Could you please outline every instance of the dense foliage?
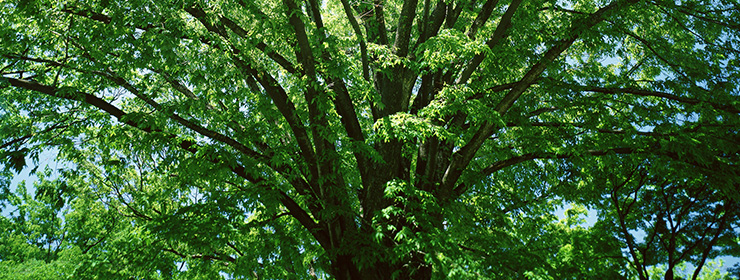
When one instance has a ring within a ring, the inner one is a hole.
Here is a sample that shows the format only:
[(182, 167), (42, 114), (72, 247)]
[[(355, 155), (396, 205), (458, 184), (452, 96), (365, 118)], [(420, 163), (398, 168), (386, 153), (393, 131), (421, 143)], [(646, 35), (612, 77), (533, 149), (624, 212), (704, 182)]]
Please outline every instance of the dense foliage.
[[(20, 0), (0, 3), (0, 187), (0, 201), (4, 208), (0, 223), (0, 279), (445, 279), (720, 279), (734, 277), (718, 270), (717, 256), (740, 256), (740, 23), (740, 4), (735, 0), (602, 0), (596, 1), (350, 0), (212, 0)], [(10, 185), (9, 180), (28, 165), (39, 177), (31, 184)], [(48, 167), (38, 157), (50, 154), (57, 158)]]

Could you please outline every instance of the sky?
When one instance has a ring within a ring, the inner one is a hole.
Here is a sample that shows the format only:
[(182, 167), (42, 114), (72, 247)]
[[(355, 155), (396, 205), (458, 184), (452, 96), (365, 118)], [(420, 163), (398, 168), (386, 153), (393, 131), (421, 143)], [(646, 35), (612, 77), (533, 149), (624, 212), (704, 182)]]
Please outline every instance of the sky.
[[(35, 175), (30, 173), (36, 165), (33, 162), (29, 157), (26, 160), (27, 165), (17, 174), (13, 178), (10, 183), (10, 188), (11, 192), (15, 192), (18, 185), (24, 182), (30, 193), (36, 192), (33, 186), (37, 179)], [(40, 166), (38, 170), (42, 170), (46, 165), (54, 170), (63, 166), (56, 160), (57, 151), (44, 151), (39, 156), (39, 161), (37, 164)], [(0, 211), (3, 216), (7, 216), (13, 209), (6, 206)]]

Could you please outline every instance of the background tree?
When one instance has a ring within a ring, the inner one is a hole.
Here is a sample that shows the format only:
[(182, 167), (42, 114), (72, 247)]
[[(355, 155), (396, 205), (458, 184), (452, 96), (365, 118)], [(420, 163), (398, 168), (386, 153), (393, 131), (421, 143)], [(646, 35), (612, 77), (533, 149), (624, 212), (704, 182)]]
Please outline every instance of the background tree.
[(7, 194), (3, 202), (9, 203), (15, 210), (7, 216), (0, 216), (0, 226), (3, 230), (0, 241), (0, 279), (56, 279), (65, 278), (76, 265), (75, 261), (79, 259), (79, 251), (74, 248), (67, 249), (67, 235), (63, 226), (64, 208), (67, 196), (62, 192), (68, 190), (63, 181), (55, 181), (49, 180), (43, 175), (50, 175), (50, 169), (39, 173), (40, 179), (34, 186), (39, 191), (37, 196), (27, 192), (26, 188), (18, 188), (16, 192)]
[(621, 161), (622, 170), (591, 170), (595, 185), (606, 186), (601, 192), (601, 196), (607, 198), (599, 201), (585, 202), (601, 212), (599, 221), (624, 243), (630, 264), (637, 272), (639, 279), (652, 279), (650, 270), (661, 264), (665, 279), (675, 279), (679, 267), (691, 264), (696, 268), (686, 279), (697, 279), (708, 260), (726, 251), (736, 251), (738, 247), (738, 212), (739, 206), (736, 199), (712, 187), (712, 180), (695, 171), (673, 166), (659, 158), (651, 158), (635, 162)]
[[(679, 260), (704, 260), (719, 254), (738, 254), (721, 246), (736, 244), (737, 216), (728, 210), (738, 198), (739, 28), (740, 5), (735, 1), (416, 1), (240, 1), (27, 1), (0, 4), (0, 128), (5, 179), (52, 147), (67, 165), (59, 171), (63, 188), (36, 188), (39, 197), (67, 196), (78, 203), (64, 222), (79, 231), (71, 242), (98, 270), (79, 270), (79, 277), (215, 277), (221, 273), (254, 278), (418, 279), (443, 278), (555, 278), (603, 275), (646, 278), (644, 265), (667, 262), (667, 277)], [(572, 217), (560, 222), (552, 213), (566, 201), (599, 209), (602, 221), (591, 229), (579, 228)], [(628, 231), (640, 228), (660, 244), (681, 238), (701, 238), (662, 247), (681, 249), (683, 256), (646, 257)], [(661, 226), (663, 220), (693, 219), (677, 209), (698, 212), (714, 224), (688, 228)], [(636, 201), (654, 208), (657, 216), (639, 216), (640, 211), (623, 205)], [(97, 211), (106, 222), (92, 222), (84, 207)], [(582, 267), (567, 265), (573, 257), (592, 259)], [(633, 179), (630, 170), (640, 167), (647, 174)], [(659, 204), (660, 199), (681, 205)]]

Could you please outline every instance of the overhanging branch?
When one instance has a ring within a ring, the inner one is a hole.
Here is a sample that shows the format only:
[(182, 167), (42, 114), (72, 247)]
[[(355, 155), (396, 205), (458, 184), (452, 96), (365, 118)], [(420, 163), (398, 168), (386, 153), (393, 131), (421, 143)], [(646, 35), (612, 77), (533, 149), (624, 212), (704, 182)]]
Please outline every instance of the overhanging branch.
[[(494, 108), (500, 115), (504, 115), (513, 105), (516, 100), (537, 80), (547, 67), (551, 63), (576, 41), (582, 32), (591, 28), (604, 20), (606, 16), (617, 11), (626, 6), (635, 2), (635, 0), (627, 1), (616, 1), (600, 9), (596, 12), (581, 20), (574, 23), (567, 37), (554, 46), (550, 48), (538, 62), (530, 68), (523, 78), (512, 87), (508, 94), (504, 96), (498, 105)], [(463, 171), (467, 167), (477, 151), (478, 151), (485, 141), (497, 128), (496, 124), (485, 122), (473, 136), (469, 142), (453, 155), (449, 165), (445, 171), (441, 184), (442, 189), (452, 190)]]
[[(522, 0), (514, 0), (508, 7), (501, 19), (492, 36), (486, 43), (489, 49), (493, 49), (497, 45), (502, 42), (511, 26), (511, 20), (522, 2)], [(455, 83), (458, 84), (462, 84), (466, 83), (473, 73), (483, 61), (485, 57), (485, 53), (483, 52), (476, 55), (468, 65), (462, 72)]]
[(706, 104), (716, 109), (735, 114), (740, 113), (740, 108), (734, 106), (730, 104), (721, 104), (713, 102), (701, 100), (694, 98), (683, 97), (668, 93), (658, 91), (654, 91), (636, 88), (618, 88), (596, 87), (579, 87), (580, 90), (610, 94), (626, 93), (641, 96), (650, 96), (662, 98), (692, 105), (702, 104)]
[[(165, 132), (162, 130), (144, 125), (144, 120), (137, 118), (132, 118), (122, 110), (100, 98), (88, 93), (67, 89), (62, 90), (58, 88), (26, 80), (11, 78), (5, 78), (11, 85), (18, 88), (37, 92), (51, 96), (67, 100), (83, 102), (99, 109), (114, 117), (119, 121), (130, 126), (138, 129), (147, 133), (151, 133), (156, 132), (164, 134), (166, 138), (172, 139), (176, 140), (181, 148), (194, 154), (199, 151), (199, 145), (193, 141), (179, 138), (177, 135)], [(311, 218), (306, 211), (284, 192), (280, 192), (281, 196), (280, 201), (289, 209), (291, 216), (294, 217), (321, 242), (327, 240), (326, 235)], [(237, 164), (226, 164), (234, 173), (238, 176), (258, 185), (263, 183), (267, 180), (260, 176), (256, 176), (249, 172), (244, 166)], [(225, 164), (214, 156), (209, 162), (219, 165)], [(275, 190), (271, 186), (270, 190)]]
[[(570, 153), (561, 154), (546, 152), (548, 153), (530, 153), (499, 161), (488, 166), (479, 172), (483, 175), (488, 175), (508, 167), (527, 161), (537, 159), (564, 159), (573, 157), (579, 154)], [(613, 148), (615, 149), (601, 150), (589, 150), (580, 154), (594, 156), (601, 156), (611, 154), (631, 154), (637, 152), (638, 150), (631, 148)]]
[(347, 0), (341, 0), (341, 2), (347, 18), (354, 31), (360, 46), (361, 56), (361, 60), (363, 72), (363, 77), (366, 81), (370, 81), (369, 66), (367, 48), (366, 40), (360, 27), (353, 13), (350, 5)]

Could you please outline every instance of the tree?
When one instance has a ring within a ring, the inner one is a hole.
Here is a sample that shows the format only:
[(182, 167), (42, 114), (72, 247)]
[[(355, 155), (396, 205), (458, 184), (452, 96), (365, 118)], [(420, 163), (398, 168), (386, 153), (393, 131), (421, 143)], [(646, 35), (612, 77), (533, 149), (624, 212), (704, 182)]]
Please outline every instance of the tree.
[(4, 229), (0, 239), (0, 279), (60, 279), (73, 268), (79, 254), (73, 249), (64, 251), (65, 237), (61, 212), (64, 202), (61, 192), (57, 192), (53, 190), (63, 190), (67, 187), (64, 182), (47, 180), (44, 175), (51, 175), (48, 169), (40, 175), (39, 181), (35, 186), (40, 192), (35, 197), (24, 188), (18, 188), (17, 192), (8, 194), (7, 200), (16, 210), (7, 217), (0, 215), (0, 225)]
[[(90, 263), (91, 270), (79, 270), (79, 277), (206, 278), (226, 274), (236, 277), (271, 278), (401, 279), (480, 278), (574, 278), (598, 275), (646, 278), (646, 258), (629, 231), (641, 228), (661, 241), (698, 235), (709, 243), (674, 243), (666, 248), (696, 247), (679, 256), (668, 254), (653, 259), (668, 264), (666, 278), (676, 264), (723, 254), (737, 255), (737, 216), (716, 209), (737, 205), (740, 145), (739, 91), (740, 5), (735, 1), (473, 1), (319, 0), (245, 1), (61, 1), (25, 0), (0, 5), (0, 117), (0, 152), (7, 179), (46, 149), (57, 150), (63, 189), (36, 189), (37, 193), (66, 197), (69, 214), (64, 221), (77, 238), (66, 243)], [(719, 221), (723, 230), (672, 227), (667, 235), (654, 226), (663, 219), (692, 219), (659, 202), (655, 194)], [(553, 213), (565, 201), (600, 211), (600, 221), (592, 228), (579, 228), (574, 221), (562, 223)], [(636, 203), (656, 206), (657, 215), (640, 216), (643, 210), (623, 206)], [(568, 263), (573, 257), (591, 259), (580, 267)]]
[(722, 253), (714, 247), (732, 250), (738, 250), (738, 211), (740, 207), (737, 200), (712, 187), (711, 181), (698, 175), (692, 176), (693, 170), (678, 170), (663, 167), (661, 160), (655, 159), (638, 163), (623, 161), (621, 172), (609, 170), (594, 176), (595, 183), (608, 187), (601, 194), (609, 199), (590, 202), (602, 212), (602, 222), (609, 225), (626, 246), (630, 264), (637, 272), (639, 279), (652, 279), (649, 269), (656, 269), (656, 265), (664, 265), (664, 279), (674, 279), (674, 270), (690, 262), (695, 268), (689, 279), (697, 279), (707, 261)]

